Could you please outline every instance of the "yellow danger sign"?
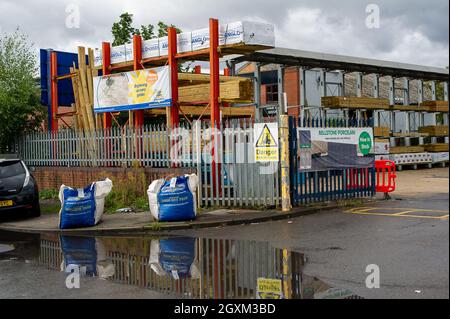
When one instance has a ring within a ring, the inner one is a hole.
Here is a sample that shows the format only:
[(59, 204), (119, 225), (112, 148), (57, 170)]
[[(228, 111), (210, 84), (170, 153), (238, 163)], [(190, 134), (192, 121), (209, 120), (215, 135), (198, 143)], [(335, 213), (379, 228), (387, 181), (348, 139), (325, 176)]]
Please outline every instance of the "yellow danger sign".
[(257, 299), (282, 299), (283, 297), (282, 288), (282, 284), (281, 280), (276, 279), (258, 278), (257, 281)]
[(257, 138), (255, 141), (255, 162), (279, 162), (278, 132), (278, 123), (256, 123), (254, 129), (254, 133)]

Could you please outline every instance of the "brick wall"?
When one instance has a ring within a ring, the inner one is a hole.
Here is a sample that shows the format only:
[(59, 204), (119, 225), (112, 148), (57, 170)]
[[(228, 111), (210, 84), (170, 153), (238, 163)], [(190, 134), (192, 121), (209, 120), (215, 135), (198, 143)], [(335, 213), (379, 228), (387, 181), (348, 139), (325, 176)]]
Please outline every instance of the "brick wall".
[(59, 189), (62, 184), (77, 188), (84, 187), (96, 181), (108, 178), (126, 183), (127, 180), (134, 184), (138, 183), (146, 185), (130, 185), (130, 187), (138, 187), (145, 190), (153, 180), (168, 176), (172, 174), (181, 175), (195, 172), (195, 169), (183, 168), (131, 168), (127, 169), (123, 168), (93, 168), (41, 167), (37, 167), (33, 175), (38, 183), (39, 189)]
[[(285, 91), (287, 95), (288, 115), (299, 117), (299, 108), (298, 106), (300, 103), (299, 76), (298, 68), (294, 67), (289, 67), (285, 69), (284, 82)], [(293, 106), (295, 107), (288, 107)]]

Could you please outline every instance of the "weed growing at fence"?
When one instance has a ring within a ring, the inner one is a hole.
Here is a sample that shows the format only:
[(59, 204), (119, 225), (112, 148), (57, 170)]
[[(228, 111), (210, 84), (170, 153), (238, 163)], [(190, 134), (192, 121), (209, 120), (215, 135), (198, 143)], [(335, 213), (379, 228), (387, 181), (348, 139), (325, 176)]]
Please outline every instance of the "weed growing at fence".
[(59, 200), (59, 190), (55, 189), (44, 189), (39, 191), (39, 196), (40, 200), (44, 200), (51, 199)]
[(113, 186), (113, 191), (106, 197), (105, 206), (106, 213), (113, 213), (122, 208), (132, 208), (136, 210), (148, 210), (148, 199), (145, 193), (148, 185), (144, 172), (133, 171), (128, 172), (124, 172), (123, 176), (115, 177), (112, 178)]

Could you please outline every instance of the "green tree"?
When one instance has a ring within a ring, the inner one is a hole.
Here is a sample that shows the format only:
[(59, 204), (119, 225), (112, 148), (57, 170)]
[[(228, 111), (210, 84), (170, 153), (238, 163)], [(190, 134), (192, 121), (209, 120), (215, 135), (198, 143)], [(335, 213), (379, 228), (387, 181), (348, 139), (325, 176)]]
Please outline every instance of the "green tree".
[[(146, 25), (141, 25), (140, 29), (134, 28), (133, 25), (133, 14), (126, 12), (121, 14), (118, 22), (114, 22), (112, 28), (113, 42), (113, 46), (122, 45), (128, 43), (130, 43), (133, 35), (141, 35), (144, 40), (153, 39), (151, 38), (162, 37), (167, 36), (168, 32), (167, 30), (169, 26), (160, 20), (157, 25), (158, 29), (157, 31), (157, 35), (155, 35), (155, 25), (150, 24)], [(170, 27), (175, 27), (178, 33), (182, 33), (181, 29), (177, 28), (175, 25), (171, 24)]]
[(15, 142), (16, 138), (23, 133), (39, 130), (45, 116), (44, 108), (40, 105), (39, 96), (39, 88), (36, 82), (35, 77), (38, 72), (38, 68), (36, 63), (37, 57), (32, 44), (28, 40), (27, 36), (23, 34), (18, 29), (12, 34), (0, 34), (0, 152), (4, 151)]

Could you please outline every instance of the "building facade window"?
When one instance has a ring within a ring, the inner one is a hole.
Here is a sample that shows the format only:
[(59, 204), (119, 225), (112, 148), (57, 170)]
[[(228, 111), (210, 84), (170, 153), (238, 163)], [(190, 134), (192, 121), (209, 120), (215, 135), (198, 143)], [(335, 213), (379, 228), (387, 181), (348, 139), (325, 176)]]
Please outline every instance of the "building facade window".
[(270, 84), (266, 86), (266, 93), (267, 103), (270, 104), (274, 103), (278, 103), (278, 85), (276, 84)]

